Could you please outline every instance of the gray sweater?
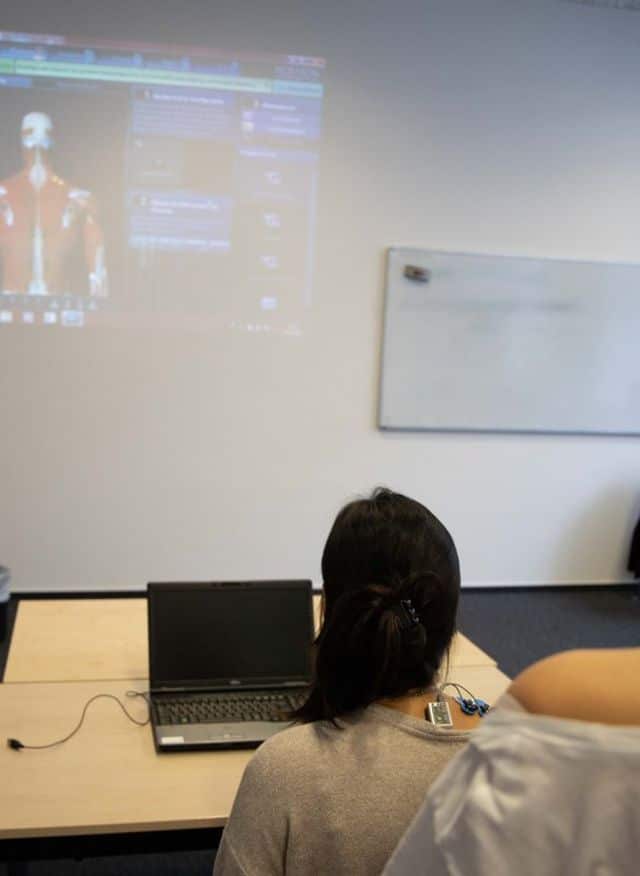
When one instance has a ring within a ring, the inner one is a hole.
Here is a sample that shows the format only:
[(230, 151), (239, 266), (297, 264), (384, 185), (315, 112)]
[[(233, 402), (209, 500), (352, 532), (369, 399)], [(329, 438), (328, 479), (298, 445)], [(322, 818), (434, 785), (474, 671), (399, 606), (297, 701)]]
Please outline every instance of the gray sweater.
[(467, 743), (470, 733), (436, 728), (429, 723), (382, 706), (375, 705), (340, 721), (341, 730), (325, 722), (296, 726), (277, 734), (262, 745), (246, 768), (216, 859), (213, 876), (319, 876), (353, 876), (379, 874), (423, 801), (427, 789), (446, 764)]

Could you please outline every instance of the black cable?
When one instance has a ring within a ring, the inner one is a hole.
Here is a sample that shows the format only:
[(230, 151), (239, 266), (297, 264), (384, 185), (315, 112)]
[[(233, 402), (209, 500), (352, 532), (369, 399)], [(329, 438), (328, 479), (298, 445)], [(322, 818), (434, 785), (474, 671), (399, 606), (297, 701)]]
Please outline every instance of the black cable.
[(40, 745), (28, 745), (15, 738), (7, 738), (7, 746), (15, 750), (26, 749), (36, 750), (45, 749), (62, 744), (72, 738), (80, 729), (84, 721), (89, 706), (96, 700), (102, 698), (108, 698), (116, 701), (128, 719), (138, 726), (146, 726), (150, 721), (150, 705), (148, 693), (134, 690), (127, 690), (126, 696), (132, 698), (140, 697), (144, 699), (147, 704), (149, 711), (147, 718), (143, 721), (138, 720), (130, 714), (121, 700), (116, 696), (112, 694), (98, 694), (89, 699), (84, 706), (81, 717), (77, 725), (69, 734), (62, 738), (51, 743)]

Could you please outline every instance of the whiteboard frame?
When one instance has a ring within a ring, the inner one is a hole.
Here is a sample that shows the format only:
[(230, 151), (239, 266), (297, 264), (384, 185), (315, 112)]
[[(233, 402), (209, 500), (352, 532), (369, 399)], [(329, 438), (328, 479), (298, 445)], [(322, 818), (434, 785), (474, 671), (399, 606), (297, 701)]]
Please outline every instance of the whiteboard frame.
[[(399, 279), (395, 259), (402, 255), (410, 263), (416, 263), (433, 256), (453, 258), (460, 257), (473, 257), (500, 260), (529, 264), (578, 266), (585, 269), (591, 266), (600, 271), (609, 267), (636, 269), (638, 278), (638, 300), (637, 323), (640, 327), (640, 264), (633, 262), (609, 262), (574, 259), (542, 258), (509, 254), (483, 253), (391, 246), (386, 251), (384, 304), (377, 417), (377, 426), (381, 431), (414, 433), (425, 432), (461, 434), (567, 436), (585, 436), (635, 438), (640, 437), (640, 412), (637, 426), (629, 429), (607, 428), (583, 428), (512, 426), (506, 427), (502, 426), (488, 427), (484, 425), (430, 425), (421, 423), (393, 422), (389, 399), (393, 391), (388, 379), (388, 365), (390, 337), (395, 327), (391, 325), (394, 315), (392, 306), (393, 282)], [(640, 381), (640, 335), (638, 341), (638, 378)]]

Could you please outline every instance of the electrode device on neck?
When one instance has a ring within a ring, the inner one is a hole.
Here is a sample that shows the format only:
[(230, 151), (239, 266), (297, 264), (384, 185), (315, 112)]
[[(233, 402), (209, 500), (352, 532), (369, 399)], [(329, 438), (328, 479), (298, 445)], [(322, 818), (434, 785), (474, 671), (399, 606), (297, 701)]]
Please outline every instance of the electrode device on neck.
[(453, 727), (453, 721), (448, 703), (444, 696), (444, 689), (451, 686), (457, 691), (454, 699), (458, 704), (462, 713), (468, 715), (477, 715), (482, 718), (490, 709), (490, 705), (485, 701), (476, 697), (462, 685), (454, 682), (448, 682), (438, 688), (438, 698), (436, 702), (429, 703), (424, 717), (435, 725), (447, 728)]

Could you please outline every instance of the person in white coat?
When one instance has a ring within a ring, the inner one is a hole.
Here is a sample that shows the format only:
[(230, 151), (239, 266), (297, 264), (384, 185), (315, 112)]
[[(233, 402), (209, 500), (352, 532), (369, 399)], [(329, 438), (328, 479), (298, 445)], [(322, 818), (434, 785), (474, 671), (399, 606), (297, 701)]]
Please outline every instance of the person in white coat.
[(384, 876), (562, 876), (636, 876), (639, 871), (640, 823), (640, 648), (629, 649), (570, 651), (549, 657), (526, 670), (517, 678), (461, 754), (452, 761), (431, 788), (422, 807), (385, 868)]

